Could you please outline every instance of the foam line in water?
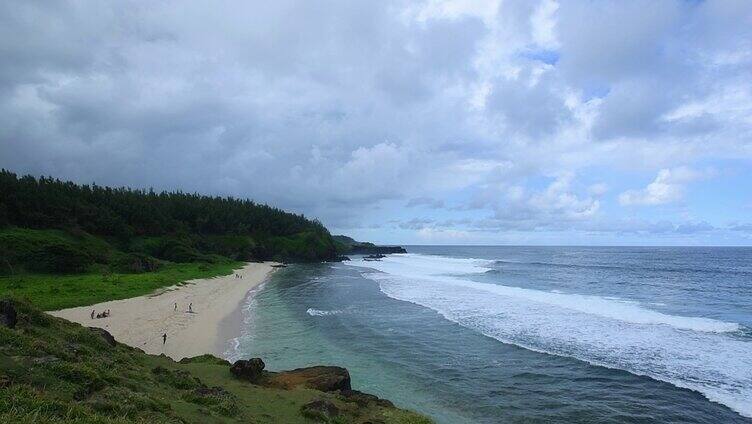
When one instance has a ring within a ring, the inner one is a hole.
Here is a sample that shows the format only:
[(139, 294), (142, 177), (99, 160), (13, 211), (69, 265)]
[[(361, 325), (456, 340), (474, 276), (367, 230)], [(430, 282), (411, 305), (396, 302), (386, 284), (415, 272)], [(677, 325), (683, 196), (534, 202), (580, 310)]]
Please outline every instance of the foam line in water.
[(320, 310), (312, 308), (308, 308), (306, 312), (309, 316), (324, 316), (337, 315), (343, 312), (340, 310)]
[(379, 261), (352, 261), (350, 265), (377, 270), (381, 272), (364, 271), (364, 275), (378, 282), (383, 293), (392, 298), (410, 302), (433, 309), (449, 320), (498, 340), (540, 352), (570, 357), (596, 364), (651, 377), (700, 392), (709, 399), (726, 405), (746, 416), (752, 415), (752, 343), (736, 337), (740, 325), (708, 318), (663, 314), (628, 300), (581, 294), (559, 293), (471, 281), (461, 275), (488, 271), (488, 261), (412, 254), (389, 256)]

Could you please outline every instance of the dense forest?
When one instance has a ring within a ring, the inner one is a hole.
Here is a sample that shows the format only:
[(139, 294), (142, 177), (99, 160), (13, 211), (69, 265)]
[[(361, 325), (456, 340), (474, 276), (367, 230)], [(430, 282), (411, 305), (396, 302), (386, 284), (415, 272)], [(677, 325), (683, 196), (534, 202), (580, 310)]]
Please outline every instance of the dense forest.
[(136, 272), (148, 271), (159, 266), (160, 262), (212, 262), (220, 260), (245, 260), (311, 261), (332, 260), (336, 258), (335, 243), (328, 231), (320, 222), (248, 200), (173, 192), (160, 192), (77, 184), (46, 177), (20, 176), (3, 169), (0, 173), (0, 271), (10, 274), (19, 269), (55, 272), (83, 272), (95, 264)]

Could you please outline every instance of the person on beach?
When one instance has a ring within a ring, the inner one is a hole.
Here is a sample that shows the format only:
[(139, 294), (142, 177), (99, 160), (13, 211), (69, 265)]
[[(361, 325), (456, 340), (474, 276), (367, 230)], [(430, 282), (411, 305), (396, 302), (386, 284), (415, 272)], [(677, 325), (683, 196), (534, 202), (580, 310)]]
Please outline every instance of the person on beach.
[(92, 310), (91, 315), (91, 319), (94, 319), (95, 315), (95, 310)]
[(174, 307), (174, 311), (177, 311), (177, 307), (178, 307), (177, 303), (175, 301)]
[(167, 344), (166, 343), (167, 334), (165, 332), (162, 337), (163, 339), (163, 345)]
[(192, 303), (189, 304), (188, 312), (190, 313), (194, 312), (192, 310)]

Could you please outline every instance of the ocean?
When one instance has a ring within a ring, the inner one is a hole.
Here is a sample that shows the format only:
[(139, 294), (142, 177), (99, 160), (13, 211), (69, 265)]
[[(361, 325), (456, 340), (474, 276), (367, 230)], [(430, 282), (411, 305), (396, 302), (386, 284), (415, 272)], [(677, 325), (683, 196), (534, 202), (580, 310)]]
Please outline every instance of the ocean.
[(276, 272), (270, 281), (249, 295), (244, 310), (244, 331), (228, 354), (231, 358), (262, 357), (271, 371), (323, 363), (348, 367), (356, 389), (390, 399), (399, 406), (424, 413), (439, 423), (558, 422), (581, 423), (667, 422), (676, 423), (752, 423), (752, 248), (640, 247), (566, 247), (408, 246), (408, 254), (391, 255), (379, 261), (366, 261), (356, 256), (344, 263), (294, 265)]

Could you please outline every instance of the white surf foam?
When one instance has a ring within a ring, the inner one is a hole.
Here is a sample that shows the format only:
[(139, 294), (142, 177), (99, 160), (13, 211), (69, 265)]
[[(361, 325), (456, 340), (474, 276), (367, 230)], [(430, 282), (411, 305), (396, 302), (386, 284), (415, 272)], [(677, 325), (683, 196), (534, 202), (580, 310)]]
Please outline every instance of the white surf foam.
[(489, 261), (410, 254), (389, 256), (377, 262), (351, 261), (351, 265), (374, 269), (382, 272), (366, 272), (366, 276), (379, 282), (382, 292), (393, 298), (418, 304), (435, 310), (450, 320), (499, 340), (541, 352), (577, 358), (595, 364), (624, 370), (658, 379), (703, 393), (708, 399), (724, 404), (746, 416), (752, 416), (752, 343), (735, 337), (735, 332), (741, 328), (738, 324), (708, 318), (672, 315), (654, 311), (636, 302), (624, 299), (536, 290), (472, 281), (459, 275), (488, 271)]
[(336, 315), (342, 313), (342, 311), (340, 310), (320, 310), (312, 308), (308, 308), (306, 312), (307, 312), (308, 315), (313, 316), (325, 316)]

